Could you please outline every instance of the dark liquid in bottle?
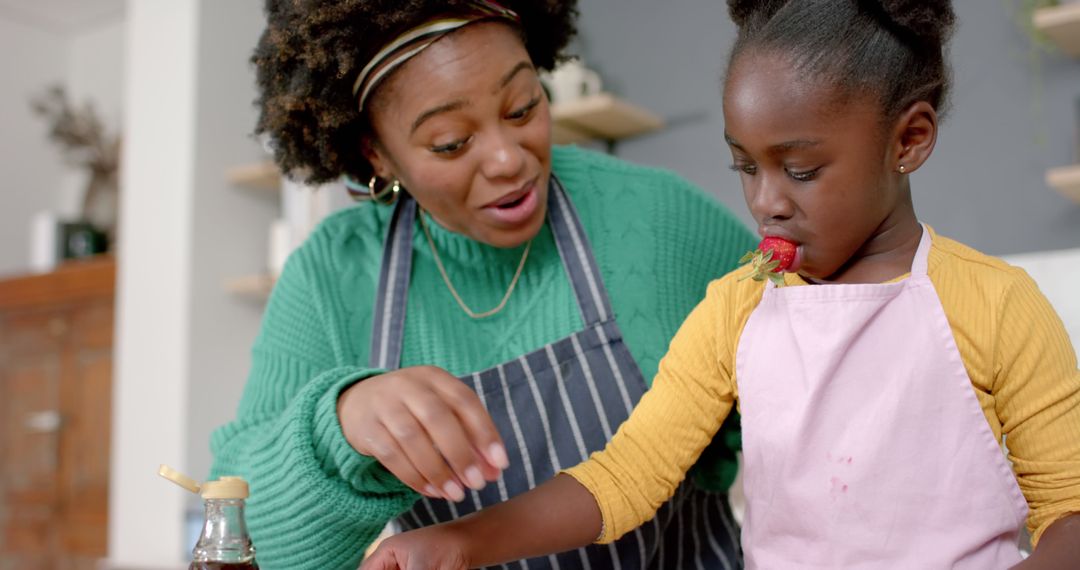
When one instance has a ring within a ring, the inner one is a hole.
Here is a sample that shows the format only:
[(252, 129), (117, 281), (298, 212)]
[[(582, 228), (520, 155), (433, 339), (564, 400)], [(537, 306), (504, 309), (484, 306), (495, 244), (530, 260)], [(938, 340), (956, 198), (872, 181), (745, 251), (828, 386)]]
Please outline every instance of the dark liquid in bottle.
[(236, 563), (214, 562), (192, 562), (189, 567), (189, 570), (259, 570), (257, 563), (253, 562)]

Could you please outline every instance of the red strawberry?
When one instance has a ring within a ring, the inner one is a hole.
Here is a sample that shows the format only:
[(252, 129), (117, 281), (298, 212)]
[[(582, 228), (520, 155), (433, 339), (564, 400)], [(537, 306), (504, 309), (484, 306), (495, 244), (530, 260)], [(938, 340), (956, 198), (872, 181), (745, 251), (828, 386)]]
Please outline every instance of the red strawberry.
[(782, 273), (791, 267), (795, 257), (797, 248), (797, 244), (778, 237), (766, 237), (759, 244), (757, 249), (744, 255), (739, 263), (750, 263), (751, 271), (742, 278), (751, 278), (758, 282), (768, 278), (778, 286), (783, 286), (784, 282)]
[(758, 244), (758, 249), (763, 252), (772, 254), (770, 258), (779, 262), (779, 264), (774, 271), (782, 272), (786, 271), (792, 264), (794, 260), (797, 248), (796, 244), (782, 238), (776, 237), (766, 237)]

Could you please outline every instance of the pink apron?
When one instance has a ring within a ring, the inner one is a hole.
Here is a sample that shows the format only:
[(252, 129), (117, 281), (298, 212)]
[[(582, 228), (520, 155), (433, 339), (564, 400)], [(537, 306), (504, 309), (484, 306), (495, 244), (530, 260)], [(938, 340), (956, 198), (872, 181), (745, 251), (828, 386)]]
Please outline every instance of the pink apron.
[(908, 279), (893, 283), (813, 285), (777, 289), (768, 284), (740, 339), (735, 363), (744, 435), (746, 514), (741, 538), (748, 568), (881, 568), (896, 569), (965, 568), (981, 570), (1007, 568), (1020, 561), (1017, 539), (1028, 508), (1001, 448), (983, 414), (935, 290), (926, 272), (931, 236), (925, 227)]

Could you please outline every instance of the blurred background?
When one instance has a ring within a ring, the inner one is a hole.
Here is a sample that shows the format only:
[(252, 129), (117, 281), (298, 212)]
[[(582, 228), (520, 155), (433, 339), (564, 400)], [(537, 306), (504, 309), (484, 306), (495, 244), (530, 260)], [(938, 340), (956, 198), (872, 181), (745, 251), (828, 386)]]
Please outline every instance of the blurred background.
[[(275, 272), (319, 218), (350, 203), (341, 187), (307, 188), (282, 179), (251, 132), (255, 121), (253, 72), (247, 60), (264, 24), (259, 0), (0, 0), (0, 403), (0, 569), (182, 568), (193, 542), (192, 527), (201, 521), (201, 501), (155, 476), (161, 462), (201, 479), (210, 470), (209, 433), (232, 417), (247, 374), (249, 352)], [(955, 0), (960, 24), (951, 48), (955, 89), (934, 157), (912, 177), (917, 213), (942, 233), (1028, 268), (1060, 313), (1076, 344), (1080, 331), (1080, 172), (1080, 2)], [(556, 136), (645, 164), (671, 168), (710, 191), (750, 223), (723, 138), (719, 83), (734, 30), (722, 1), (580, 0), (580, 37), (573, 47), (585, 68), (554, 77)], [(561, 95), (568, 80), (577, 95)]]

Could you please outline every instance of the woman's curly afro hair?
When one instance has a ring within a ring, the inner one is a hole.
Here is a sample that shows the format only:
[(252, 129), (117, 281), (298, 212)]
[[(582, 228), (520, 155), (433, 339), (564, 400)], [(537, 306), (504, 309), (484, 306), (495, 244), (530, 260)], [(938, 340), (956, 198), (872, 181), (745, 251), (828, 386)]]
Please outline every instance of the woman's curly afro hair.
[[(259, 115), (255, 133), (270, 136), (276, 163), (287, 173), (302, 175), (308, 183), (329, 182), (346, 175), (363, 182), (371, 176), (371, 167), (361, 154), (361, 142), (367, 130), (367, 121), (360, 112), (351, 88), (358, 71), (387, 43), (401, 33), (437, 16), (452, 13), (456, 7), (466, 6), (469, 0), (266, 0), (267, 26), (251, 59), (256, 69)], [(560, 53), (576, 32), (577, 0), (502, 0), (500, 4), (519, 13), (525, 45), (535, 66), (550, 70), (560, 58)]]

